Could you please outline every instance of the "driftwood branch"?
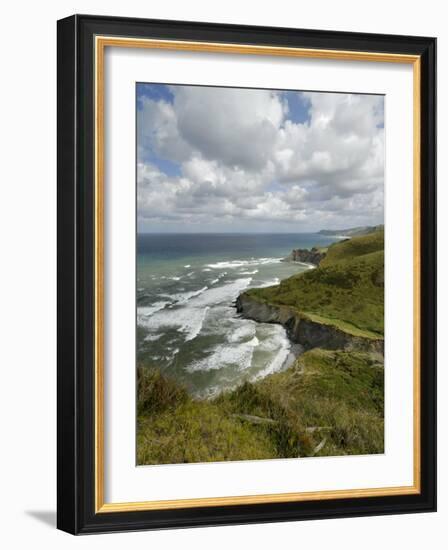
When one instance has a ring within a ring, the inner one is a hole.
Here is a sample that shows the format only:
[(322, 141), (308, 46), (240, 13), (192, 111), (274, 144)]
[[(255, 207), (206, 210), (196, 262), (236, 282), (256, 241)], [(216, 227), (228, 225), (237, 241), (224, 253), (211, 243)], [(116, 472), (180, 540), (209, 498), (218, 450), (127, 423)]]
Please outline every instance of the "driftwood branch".
[(278, 422), (270, 418), (255, 416), (256, 415), (242, 414), (233, 414), (232, 416), (235, 418), (249, 422), (255, 424), (277, 424)]

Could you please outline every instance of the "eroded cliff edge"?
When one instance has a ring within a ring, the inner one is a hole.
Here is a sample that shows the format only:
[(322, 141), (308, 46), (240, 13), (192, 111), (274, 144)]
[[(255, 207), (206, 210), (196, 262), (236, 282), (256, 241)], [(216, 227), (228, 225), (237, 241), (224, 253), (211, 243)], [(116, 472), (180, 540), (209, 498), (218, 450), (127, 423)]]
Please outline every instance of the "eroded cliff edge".
[(322, 249), (316, 248), (318, 247), (314, 247), (310, 249), (293, 249), (291, 252), (283, 261), (288, 262), (298, 262), (310, 264), (318, 266), (321, 261), (325, 258), (326, 252)]
[(358, 351), (372, 352), (384, 354), (384, 340), (380, 338), (357, 336), (332, 325), (311, 318), (291, 307), (271, 304), (260, 302), (250, 295), (242, 294), (236, 300), (237, 312), (246, 318), (259, 322), (280, 324), (284, 327), (291, 342), (302, 345), (306, 349), (319, 348), (331, 350)]
[(237, 311), (243, 316), (259, 322), (278, 323), (284, 326), (291, 341), (302, 345), (306, 349), (319, 348), (335, 350), (374, 352), (384, 354), (384, 231), (380, 229), (369, 234), (335, 243), (327, 249), (317, 268), (291, 277), (272, 287), (250, 289), (239, 296), (236, 302)]

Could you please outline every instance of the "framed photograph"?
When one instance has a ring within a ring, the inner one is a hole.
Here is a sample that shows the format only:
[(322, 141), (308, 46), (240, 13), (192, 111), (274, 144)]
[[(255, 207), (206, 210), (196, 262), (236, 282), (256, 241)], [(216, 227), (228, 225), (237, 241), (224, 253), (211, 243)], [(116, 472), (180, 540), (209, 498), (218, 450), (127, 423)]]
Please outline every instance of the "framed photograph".
[(75, 15), (58, 22), (58, 528), (74, 534), (434, 511), (436, 507), (435, 190), (435, 80), (436, 39), (429, 38)]

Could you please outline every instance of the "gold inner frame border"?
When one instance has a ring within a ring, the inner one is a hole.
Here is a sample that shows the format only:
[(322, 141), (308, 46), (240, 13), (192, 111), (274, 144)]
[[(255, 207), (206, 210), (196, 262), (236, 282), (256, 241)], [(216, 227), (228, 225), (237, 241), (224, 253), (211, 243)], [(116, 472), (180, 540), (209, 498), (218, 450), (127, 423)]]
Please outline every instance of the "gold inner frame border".
[[(420, 263), (421, 233), (420, 205), (421, 181), (420, 171), (421, 161), (420, 127), (421, 123), (421, 56), (400, 54), (284, 47), (169, 40), (130, 38), (114, 36), (96, 36), (94, 46), (95, 72), (95, 172), (94, 176), (95, 194), (95, 275), (94, 279), (95, 305), (95, 352), (94, 356), (95, 386), (95, 458), (94, 462), (95, 494), (95, 513), (123, 512), (269, 503), (293, 502), (416, 494), (420, 493), (421, 468), (420, 381), (421, 364), (420, 355), (420, 323), (421, 267)], [(252, 495), (132, 502), (106, 503), (104, 499), (104, 339), (104, 114), (104, 57), (106, 47), (138, 48), (215, 53), (293, 57), (334, 60), (398, 63), (413, 64), (413, 281), (414, 321), (413, 326), (414, 343), (413, 350), (413, 479), (413, 485), (408, 486)]]

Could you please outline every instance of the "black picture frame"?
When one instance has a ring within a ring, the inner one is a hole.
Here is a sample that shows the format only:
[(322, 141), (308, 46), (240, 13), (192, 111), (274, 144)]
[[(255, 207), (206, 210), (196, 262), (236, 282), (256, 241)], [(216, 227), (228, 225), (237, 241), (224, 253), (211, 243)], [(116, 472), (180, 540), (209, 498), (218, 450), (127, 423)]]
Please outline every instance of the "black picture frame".
[[(436, 511), (436, 155), (436, 38), (263, 27), (78, 15), (58, 21), (58, 169), (58, 272), (58, 383), (57, 416), (58, 454), (57, 527), (74, 534), (183, 527), (239, 524)], [(420, 191), (421, 243), (421, 287), (420, 304), (421, 366), (421, 489), (419, 494), (379, 496), (308, 501), (99, 513), (95, 513), (94, 354), (94, 267), (95, 255), (94, 164), (94, 38), (98, 35), (206, 42), (417, 55), (421, 61), (421, 187)]]

